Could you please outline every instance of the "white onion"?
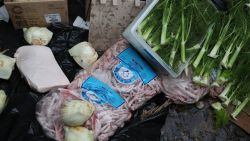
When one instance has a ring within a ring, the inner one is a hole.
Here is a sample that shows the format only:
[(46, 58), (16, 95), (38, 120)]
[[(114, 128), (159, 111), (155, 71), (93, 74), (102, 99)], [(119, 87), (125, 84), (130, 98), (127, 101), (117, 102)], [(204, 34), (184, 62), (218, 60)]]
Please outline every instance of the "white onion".
[(14, 68), (15, 63), (16, 61), (15, 59), (5, 55), (1, 54), (0, 55), (0, 78), (8, 80), (10, 77)]
[(44, 27), (30, 27), (29, 29), (25, 28), (23, 29), (24, 35), (25, 40), (30, 44), (35, 45), (47, 45), (50, 41), (53, 35), (53, 33), (46, 28)]
[(65, 133), (65, 137), (64, 141), (94, 141), (94, 136), (93, 131), (91, 131), (83, 127), (65, 127), (67, 126), (64, 127)]
[(6, 101), (7, 97), (4, 91), (2, 90), (0, 90), (0, 114), (1, 114), (6, 104)]
[(64, 103), (62, 111), (63, 120), (66, 125), (71, 126), (79, 126), (81, 125), (90, 118), (95, 109), (93, 105), (90, 103), (86, 101), (78, 100), (72, 100), (64, 102)]
[(97, 52), (95, 50), (90, 43), (86, 42), (82, 42), (78, 44), (73, 47), (69, 50), (70, 55), (72, 56), (79, 66), (80, 66), (85, 69), (87, 69), (89, 67), (97, 60), (98, 56)]

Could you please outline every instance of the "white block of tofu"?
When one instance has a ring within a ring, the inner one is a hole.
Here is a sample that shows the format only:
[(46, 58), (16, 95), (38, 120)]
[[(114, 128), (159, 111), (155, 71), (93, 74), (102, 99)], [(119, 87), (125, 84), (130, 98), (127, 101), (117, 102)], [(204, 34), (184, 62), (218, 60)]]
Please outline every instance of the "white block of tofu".
[(23, 46), (19, 48), (18, 49), (15, 54), (16, 62), (18, 68), (22, 74), (23, 74), (31, 88), (32, 88), (41, 93), (46, 92), (52, 89), (53, 88), (58, 87), (65, 86), (69, 84), (69, 81), (61, 69), (56, 61), (52, 52), (51, 49), (45, 46), (31, 45), (29, 46)]

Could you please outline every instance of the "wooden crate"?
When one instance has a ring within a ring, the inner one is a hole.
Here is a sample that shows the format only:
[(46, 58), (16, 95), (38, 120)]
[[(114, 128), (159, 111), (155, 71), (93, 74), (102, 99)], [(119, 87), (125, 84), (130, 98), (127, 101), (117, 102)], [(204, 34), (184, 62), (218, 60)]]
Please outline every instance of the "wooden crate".
[(91, 6), (90, 21), (89, 42), (91, 42), (98, 52), (99, 51), (103, 51), (109, 48), (110, 47), (120, 38), (122, 33), (125, 29), (132, 21), (137, 15), (144, 6), (146, 2), (147, 1), (135, 0), (92, 0)]

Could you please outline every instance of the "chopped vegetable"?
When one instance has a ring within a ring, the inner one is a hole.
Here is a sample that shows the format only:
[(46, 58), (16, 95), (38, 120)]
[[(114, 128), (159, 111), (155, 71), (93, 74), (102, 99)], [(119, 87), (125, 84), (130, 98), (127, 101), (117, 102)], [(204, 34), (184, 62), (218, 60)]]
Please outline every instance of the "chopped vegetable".
[[(218, 97), (222, 102), (218, 104), (220, 108), (215, 110), (216, 118), (216, 125), (219, 127), (223, 126), (228, 122), (229, 114), (226, 110), (229, 106), (233, 105), (234, 101), (238, 101), (235, 111), (231, 114), (235, 118), (249, 102), (250, 82), (250, 75), (248, 74), (250, 71), (250, 49), (246, 46), (250, 43), (249, 39), (250, 35), (249, 29), (250, 25), (250, 13), (248, 8), (250, 4), (243, 1), (231, 0), (233, 1), (227, 1), (229, 7), (225, 6), (221, 7), (211, 5), (206, 1), (194, 0), (190, 1), (180, 0), (160, 0), (160, 1), (141, 24), (138, 28), (138, 32), (144, 39), (161, 58), (167, 64), (175, 71), (179, 72), (181, 66), (186, 66), (182, 69), (187, 70), (189, 65), (193, 65), (192, 82), (208, 89), (212, 87), (224, 88)], [(220, 8), (217, 10), (213, 9), (215, 8)], [(162, 21), (160, 23), (155, 21)]]
[(47, 45), (50, 41), (52, 39), (53, 33), (46, 28), (44, 27), (30, 27), (29, 29), (25, 28), (23, 29), (24, 35), (25, 40), (30, 44), (35, 45)]
[(172, 0), (165, 0), (165, 7), (163, 13), (162, 25), (161, 40), (161, 45), (166, 45), (169, 41), (170, 39), (168, 31), (168, 27), (169, 25), (172, 12), (173, 3)]
[(97, 60), (98, 56), (97, 52), (95, 50), (90, 43), (86, 42), (82, 42), (78, 44), (73, 47), (68, 51), (70, 54), (74, 59), (77, 63), (77, 64), (83, 68), (87, 69), (89, 67)]
[(225, 54), (224, 55), (223, 60), (222, 58), (221, 64), (223, 67), (227, 69), (228, 67), (228, 63), (229, 57), (232, 52), (233, 47), (235, 44), (235, 43), (238, 38), (238, 36), (235, 36), (234, 38), (227, 49)]
[(212, 107), (215, 111), (216, 126), (218, 127), (222, 127), (226, 125), (229, 121), (229, 116), (227, 112), (223, 107), (220, 102), (215, 102), (217, 103), (214, 103), (211, 105)]
[(15, 59), (5, 55), (4, 56), (1, 52), (0, 55), (0, 78), (3, 79), (8, 80), (10, 77), (14, 68), (16, 60)]
[(214, 109), (217, 110), (221, 110), (223, 108), (220, 102), (215, 102), (217, 103), (214, 103), (210, 106)]
[(169, 62), (170, 66), (173, 66), (174, 60), (179, 46), (178, 41), (181, 29), (180, 31), (180, 27), (177, 34), (175, 37), (173, 48), (172, 48), (170, 57)]
[(198, 55), (193, 64), (194, 68), (196, 68), (199, 64), (203, 56), (206, 52), (207, 51), (209, 46), (209, 42), (212, 36), (214, 29), (214, 24), (212, 24), (208, 29), (206, 34), (204, 42), (201, 49), (200, 50), (199, 54)]
[(232, 67), (236, 60), (238, 55), (239, 55), (239, 54), (241, 50), (244, 46), (245, 44), (243, 40), (236, 48), (236, 49), (233, 55), (230, 59), (228, 63), (228, 68), (232, 68)]
[(94, 135), (93, 131), (87, 129), (83, 127), (69, 127), (65, 126), (64, 128), (65, 132), (65, 137), (64, 141), (94, 141)]
[(7, 99), (7, 97), (4, 91), (2, 90), (0, 90), (0, 114), (1, 114), (3, 110), (6, 105)]
[(238, 115), (248, 103), (249, 103), (250, 99), (248, 96), (246, 99), (244, 99), (242, 103), (236, 107), (236, 108), (231, 115), (235, 120), (238, 118), (236, 118)]
[(226, 37), (228, 31), (230, 26), (231, 18), (230, 18), (225, 26), (221, 28), (221, 31), (220, 31), (218, 40), (215, 45), (211, 51), (208, 55), (209, 57), (216, 58), (218, 57), (218, 52), (223, 42), (225, 41)]
[(228, 100), (228, 94), (230, 91), (233, 84), (234, 83), (231, 83), (227, 84), (227, 85), (223, 91), (218, 97), (220, 98), (220, 100), (224, 102), (224, 101)]
[(88, 120), (94, 111), (95, 109), (93, 105), (86, 101), (78, 100), (70, 100), (65, 102), (62, 111), (62, 115), (64, 123), (69, 126), (79, 126), (83, 124), (84, 122)]
[[(186, 61), (186, 43), (189, 37), (190, 32), (191, 30), (192, 18), (192, 14), (187, 13), (189, 14), (188, 15), (190, 15), (190, 18), (187, 18), (187, 16), (186, 17), (184, 16), (185, 10), (184, 5), (185, 7), (185, 0), (182, 0), (182, 8), (183, 6), (181, 17), (181, 32), (182, 30), (181, 39), (181, 60), (184, 64)], [(185, 22), (190, 21), (187, 23)]]

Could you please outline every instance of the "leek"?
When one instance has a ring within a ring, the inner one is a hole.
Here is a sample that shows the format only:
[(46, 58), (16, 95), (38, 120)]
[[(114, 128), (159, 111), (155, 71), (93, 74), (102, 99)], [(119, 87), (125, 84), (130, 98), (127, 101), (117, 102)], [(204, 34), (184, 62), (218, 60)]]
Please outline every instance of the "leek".
[(165, 0), (166, 4), (165, 2), (165, 7), (163, 13), (162, 26), (161, 39), (161, 43), (162, 45), (166, 45), (169, 42), (170, 38), (171, 37), (167, 37), (168, 35), (168, 24), (169, 26), (171, 16), (172, 10), (173, 5), (172, 0)]
[(209, 42), (213, 33), (214, 28), (214, 24), (212, 24), (208, 29), (205, 39), (205, 40), (201, 49), (198, 55), (193, 64), (194, 68), (198, 68), (197, 67), (199, 64), (204, 55), (207, 50), (209, 46)]
[(236, 108), (231, 115), (236, 121), (238, 119), (236, 118), (246, 105), (249, 103), (250, 99), (248, 96), (247, 98), (245, 98), (241, 104), (237, 107)]
[(211, 51), (208, 56), (213, 58), (217, 58), (218, 56), (218, 52), (223, 42), (224, 41), (225, 41), (226, 36), (230, 26), (231, 18), (230, 18), (227, 23), (221, 30), (219, 36), (219, 38), (217, 42)]
[(231, 83), (227, 84), (227, 85), (223, 91), (218, 97), (220, 100), (224, 102), (224, 101), (228, 100), (228, 94), (231, 90), (233, 83)]
[(184, 1), (186, 0), (182, 0), (182, 6), (183, 10), (182, 8), (181, 21), (182, 34), (181, 47), (181, 60), (184, 64), (186, 61), (186, 43), (188, 39), (190, 33), (192, 21), (192, 15), (191, 13), (191, 18), (187, 20), (189, 20), (189, 22), (187, 26), (185, 22), (184, 11)]
[(179, 37), (180, 33), (180, 27), (175, 37), (175, 39), (173, 47), (171, 51), (169, 62), (170, 66), (173, 66), (173, 61), (174, 63), (175, 56), (177, 52), (178, 48), (179, 45), (177, 44), (178, 42)]
[(226, 53), (225, 53), (223, 58), (220, 64), (225, 68), (228, 68), (228, 63), (229, 57), (232, 52), (232, 51), (234, 44), (238, 38), (238, 36), (235, 36), (235, 37), (230, 44), (227, 50), (226, 49)]

